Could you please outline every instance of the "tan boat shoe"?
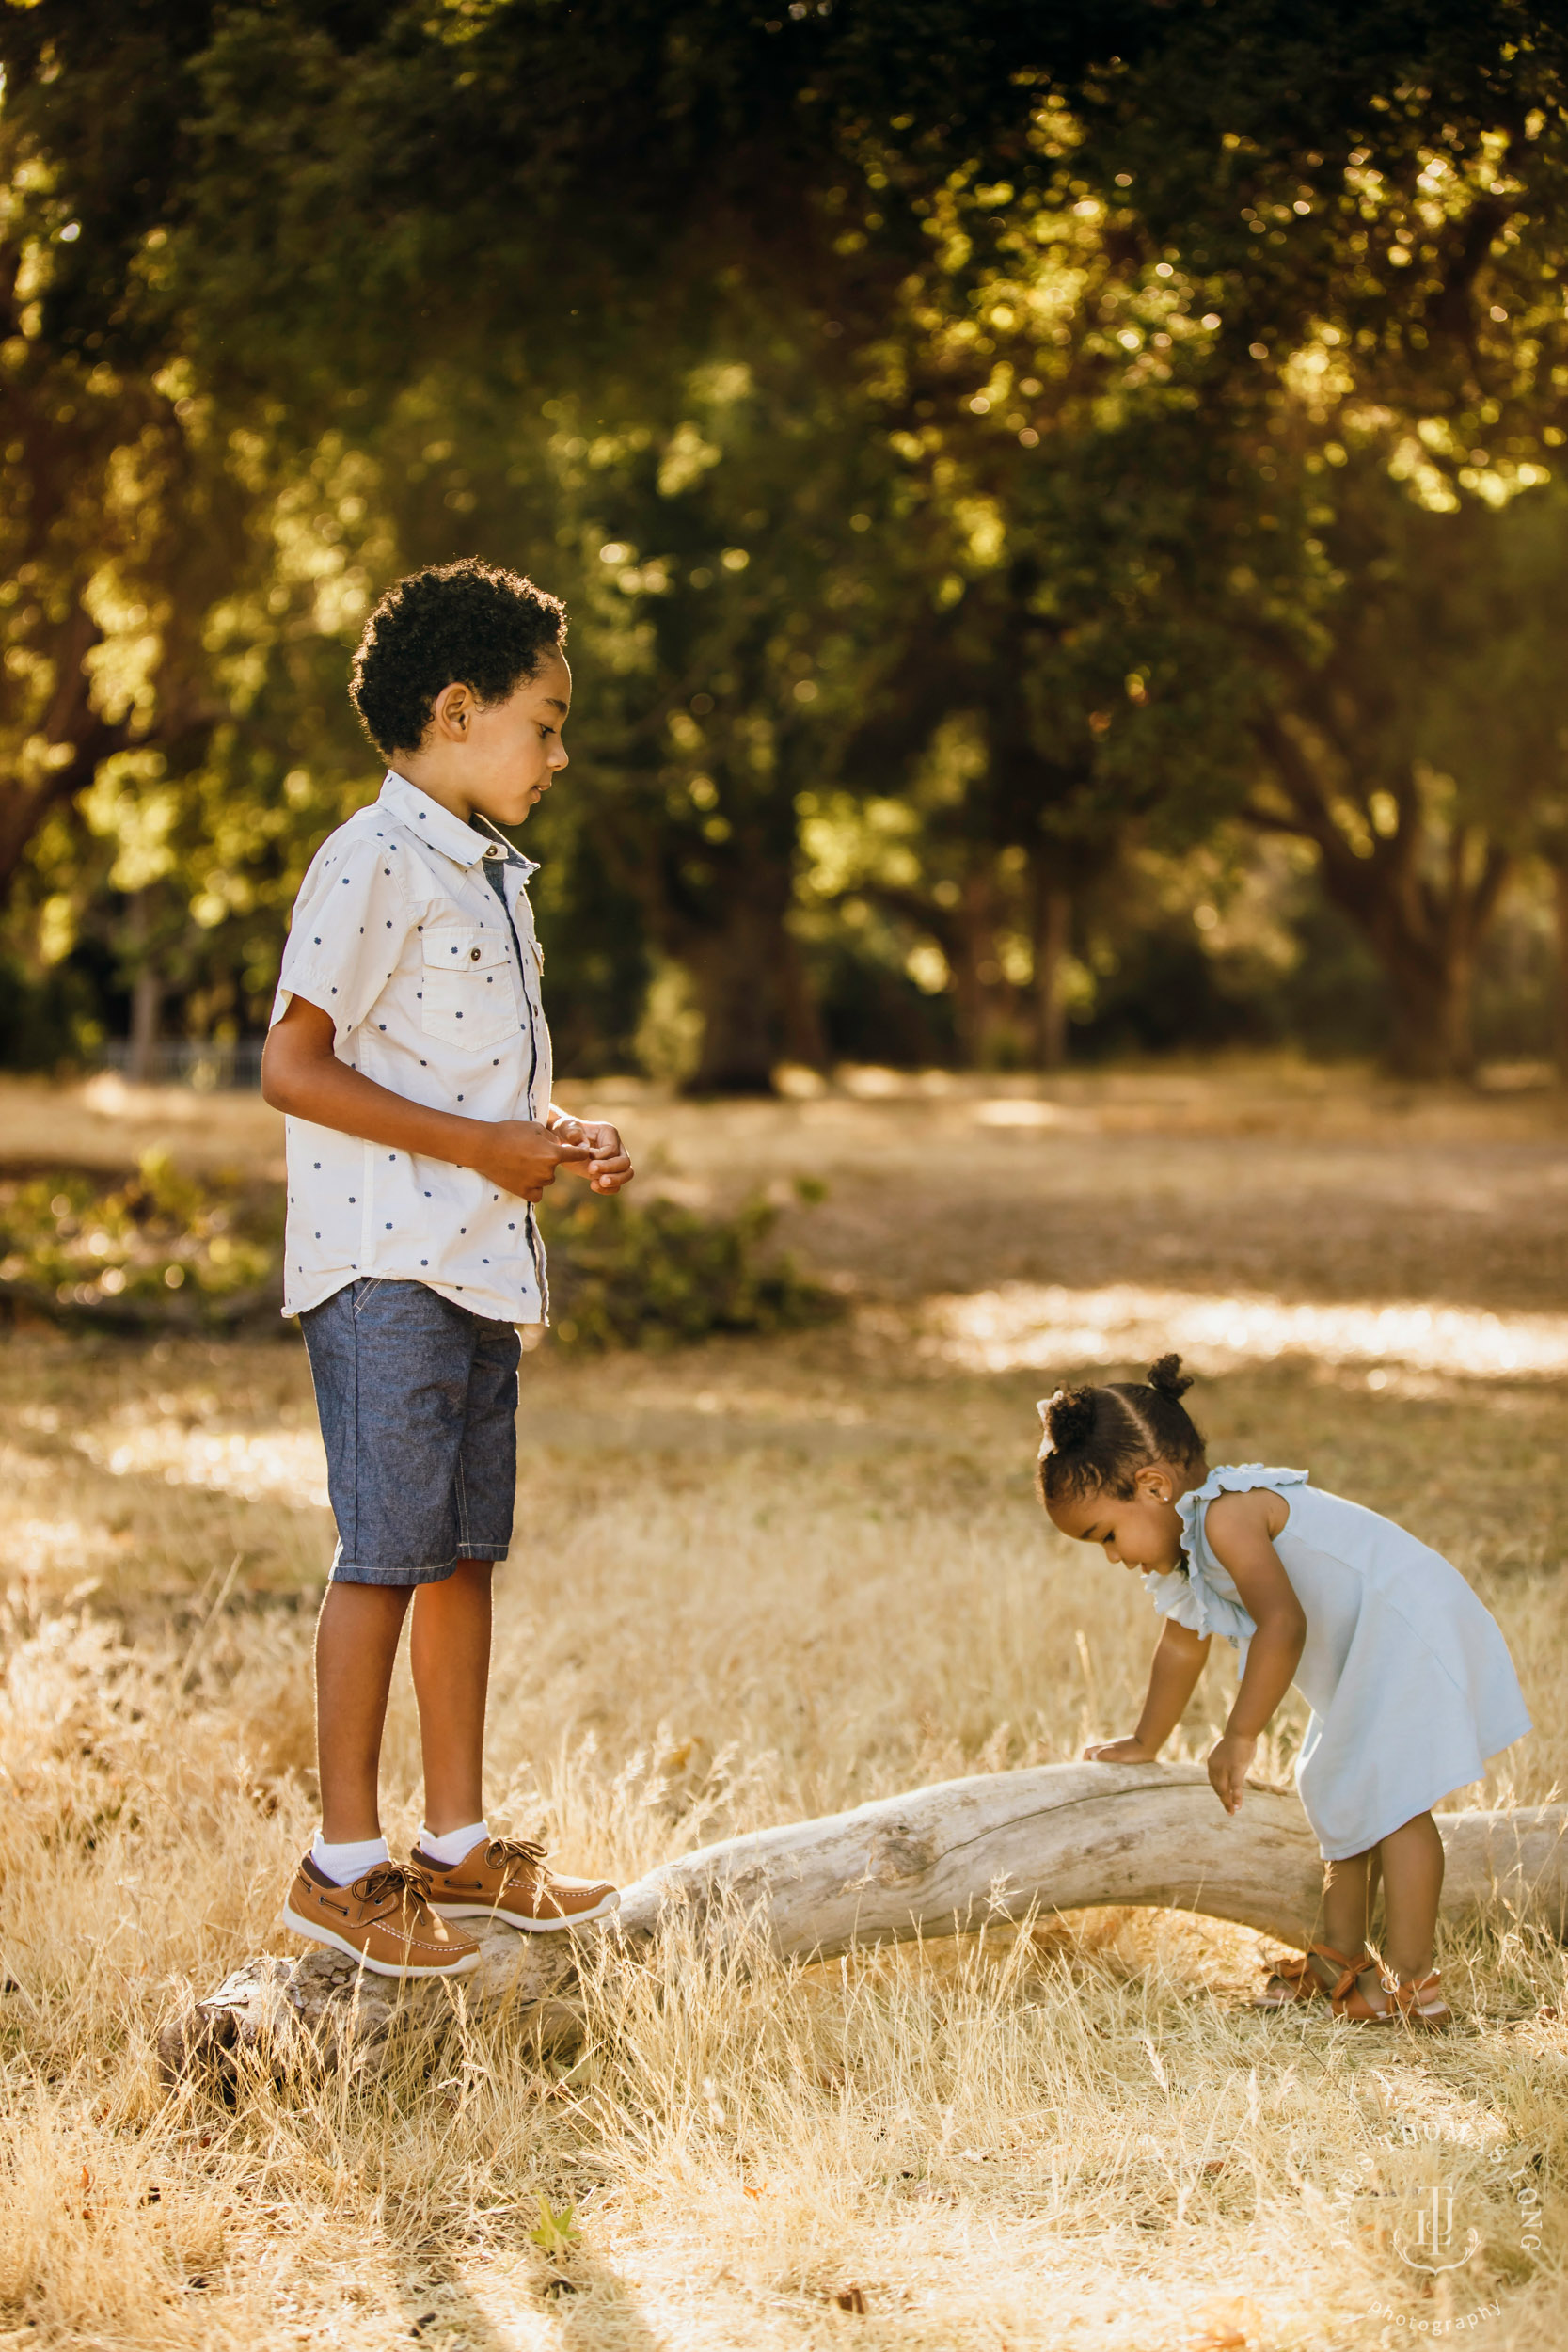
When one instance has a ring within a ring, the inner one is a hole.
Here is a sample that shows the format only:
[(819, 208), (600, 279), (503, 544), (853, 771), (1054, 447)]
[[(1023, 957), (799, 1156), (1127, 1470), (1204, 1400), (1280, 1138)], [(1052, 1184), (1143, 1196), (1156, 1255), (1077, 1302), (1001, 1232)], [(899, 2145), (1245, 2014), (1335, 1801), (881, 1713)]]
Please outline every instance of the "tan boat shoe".
[(431, 1907), (444, 1919), (492, 1918), (521, 1931), (543, 1931), (579, 1927), (610, 1915), (619, 1908), (620, 1895), (610, 1883), (562, 1877), (547, 1869), (544, 1848), (528, 1840), (493, 1839), (479, 1843), (458, 1863), (446, 1867), (416, 1847), (411, 1857), (416, 1870), (429, 1881)]
[(308, 1853), (302, 1860), (282, 1913), (283, 1923), (297, 1934), (343, 1952), (373, 1973), (403, 1978), (458, 1977), (479, 1964), (480, 1947), (461, 1930), (452, 1930), (431, 1909), (427, 1874), (396, 1863), (380, 1864), (344, 1888), (325, 1876)]

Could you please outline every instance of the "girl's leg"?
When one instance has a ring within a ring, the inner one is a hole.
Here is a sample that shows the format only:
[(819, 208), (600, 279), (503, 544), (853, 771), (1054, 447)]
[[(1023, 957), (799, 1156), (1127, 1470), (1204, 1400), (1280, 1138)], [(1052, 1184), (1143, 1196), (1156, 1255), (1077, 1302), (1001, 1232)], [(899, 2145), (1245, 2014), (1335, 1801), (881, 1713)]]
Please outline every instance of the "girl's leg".
[(1364, 1950), (1369, 1929), (1376, 1849), (1357, 1855), (1325, 1864), (1323, 1918), (1323, 1942), (1352, 1960)]
[(1433, 1967), (1435, 1926), (1444, 1873), (1444, 1850), (1431, 1813), (1422, 1813), (1383, 1839), (1379, 1850), (1385, 1888), (1386, 1924), (1384, 1957), (1390, 1971), (1405, 1984), (1426, 1976)]
[(424, 1778), (424, 1820), (434, 1836), (483, 1819), (483, 1772), (484, 1726), (491, 1639), (491, 1562), (461, 1559), (450, 1578), (420, 1587), (415, 1598), (410, 1641), (410, 1661), (419, 1711)]

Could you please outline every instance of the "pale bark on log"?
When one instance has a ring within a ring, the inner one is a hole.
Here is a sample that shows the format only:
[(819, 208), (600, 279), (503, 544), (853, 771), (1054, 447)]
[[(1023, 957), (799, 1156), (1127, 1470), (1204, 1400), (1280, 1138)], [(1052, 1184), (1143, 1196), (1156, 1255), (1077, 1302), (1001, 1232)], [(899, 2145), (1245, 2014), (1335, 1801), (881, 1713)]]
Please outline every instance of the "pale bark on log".
[(394, 2018), (419, 2023), (445, 2014), (509, 2011), (540, 2052), (571, 2048), (583, 2039), (583, 2011), (570, 1997), (576, 1983), (575, 1955), (564, 1933), (529, 1934), (486, 1920), (463, 1923), (482, 1947), (480, 1965), (458, 1979), (408, 1982), (361, 1970), (345, 1954), (316, 1947), (299, 1958), (257, 1954), (239, 1965), (214, 1993), (176, 2012), (158, 2035), (158, 2057), (166, 2082), (198, 2072), (230, 2083), (246, 2063), (280, 2077), (300, 2064), (373, 2073), (385, 2060)]
[[(677, 1912), (759, 1933), (782, 1955), (834, 1956), (856, 1944), (954, 1934), (992, 1920), (1119, 1905), (1178, 1909), (1247, 1925), (1300, 1947), (1316, 1929), (1323, 1867), (1297, 1796), (1249, 1787), (1239, 1817), (1225, 1815), (1200, 1766), (1070, 1764), (965, 1778), (816, 1820), (730, 1839), (662, 1867), (623, 1892), (620, 1927), (635, 1936)], [(1442, 1910), (1450, 1916), (1493, 1903), (1561, 1930), (1568, 1895), (1568, 1807), (1437, 1816), (1449, 1858)]]
[[(849, 1812), (730, 1838), (661, 1867), (626, 1889), (613, 1928), (635, 1943), (681, 1922), (710, 1943), (753, 1936), (783, 1957), (832, 1957), (860, 1944), (948, 1936), (995, 1922), (1117, 1906), (1170, 1908), (1246, 1925), (1299, 1948), (1317, 1929), (1323, 1872), (1316, 1844), (1295, 1794), (1249, 1787), (1239, 1817), (1225, 1815), (1200, 1766), (1067, 1764), (966, 1778), (864, 1804)], [(493, 1922), (465, 1922), (484, 1947), (481, 1966), (462, 1980), (409, 1983), (360, 1973), (346, 1957), (319, 1948), (295, 1961), (266, 1955), (248, 1960), (215, 1992), (170, 2020), (158, 2040), (165, 2078), (211, 2070), (232, 2078), (245, 2053), (278, 2074), (299, 2060), (365, 2069), (379, 2064), (394, 2017), (508, 2008), (541, 2052), (581, 2040), (572, 1936), (522, 1934)], [(1568, 1806), (1437, 1815), (1447, 1857), (1442, 1913), (1449, 1919), (1488, 1908), (1562, 1934), (1568, 1911)]]

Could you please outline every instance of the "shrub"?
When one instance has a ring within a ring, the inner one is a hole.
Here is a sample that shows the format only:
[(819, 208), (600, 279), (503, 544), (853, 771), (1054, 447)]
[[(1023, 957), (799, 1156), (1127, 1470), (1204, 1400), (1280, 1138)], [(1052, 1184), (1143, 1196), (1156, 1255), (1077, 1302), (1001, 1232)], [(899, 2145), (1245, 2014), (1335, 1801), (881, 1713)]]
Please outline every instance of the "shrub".
[(763, 1254), (778, 1213), (762, 1200), (752, 1200), (733, 1216), (704, 1216), (658, 1196), (642, 1205), (584, 1192), (569, 1205), (547, 1198), (540, 1216), (549, 1255), (553, 1329), (559, 1343), (571, 1348), (668, 1345), (695, 1341), (715, 1332), (770, 1332), (827, 1320), (841, 1310), (837, 1296), (800, 1273), (789, 1256)]
[(81, 1171), (58, 1172), (0, 1184), (0, 1299), (11, 1312), (28, 1310), (68, 1322), (204, 1326), (230, 1324), (274, 1304), (281, 1218), (273, 1195), (245, 1194), (235, 1181), (204, 1184), (175, 1171), (166, 1152), (145, 1153), (134, 1177), (116, 1181)]
[[(277, 1316), (280, 1301), (282, 1194), (277, 1188), (245, 1188), (233, 1179), (206, 1184), (176, 1172), (166, 1152), (153, 1152), (129, 1180), (68, 1170), (0, 1182), (0, 1313), (34, 1313), (66, 1325), (213, 1328)], [(768, 1332), (820, 1321), (839, 1311), (836, 1296), (800, 1273), (789, 1258), (765, 1250), (777, 1213), (758, 1200), (731, 1216), (704, 1216), (657, 1197), (644, 1207), (584, 1193), (573, 1201), (548, 1200), (541, 1215), (549, 1250), (556, 1343), (576, 1349), (680, 1344), (717, 1332)]]

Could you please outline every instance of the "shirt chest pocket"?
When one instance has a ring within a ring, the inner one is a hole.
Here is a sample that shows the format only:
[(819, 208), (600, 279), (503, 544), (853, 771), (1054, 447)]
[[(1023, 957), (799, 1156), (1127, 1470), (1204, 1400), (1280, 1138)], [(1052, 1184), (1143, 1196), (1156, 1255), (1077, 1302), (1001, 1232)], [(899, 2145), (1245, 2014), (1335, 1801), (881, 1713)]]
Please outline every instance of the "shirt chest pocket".
[(483, 926), (438, 925), (423, 932), (423, 973), (420, 1001), (421, 1029), (426, 1036), (463, 1051), (483, 1051), (516, 1032), (519, 1026), (509, 942), (499, 930)]

